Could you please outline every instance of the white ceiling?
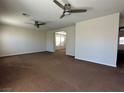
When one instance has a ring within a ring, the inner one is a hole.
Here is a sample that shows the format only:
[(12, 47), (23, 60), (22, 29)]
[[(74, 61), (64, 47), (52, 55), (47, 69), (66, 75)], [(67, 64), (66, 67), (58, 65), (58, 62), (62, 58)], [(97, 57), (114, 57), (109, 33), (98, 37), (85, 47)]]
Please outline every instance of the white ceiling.
[[(61, 8), (60, 8), (52, 2), (54, 1), (52, 0), (0, 0), (0, 23), (5, 24), (19, 26), (21, 27), (34, 28), (33, 25), (26, 24), (25, 22), (32, 22), (31, 19), (36, 19), (42, 21), (47, 22), (47, 24), (46, 26), (42, 26), (41, 29), (47, 30), (59, 28), (71, 25), (79, 21), (81, 21), (97, 17), (102, 16), (109, 14), (111, 14), (117, 12), (121, 12), (122, 17), (124, 17), (124, 0), (68, 0), (68, 2), (72, 4), (73, 7), (78, 8), (82, 8), (86, 7), (90, 9), (89, 10), (87, 13), (73, 14), (70, 16), (66, 16), (65, 18), (61, 19), (59, 19), (59, 18), (62, 13), (63, 12)], [(22, 13), (26, 13), (31, 15), (31, 17), (26, 17), (22, 16)], [(57, 0), (60, 1), (62, 0)]]

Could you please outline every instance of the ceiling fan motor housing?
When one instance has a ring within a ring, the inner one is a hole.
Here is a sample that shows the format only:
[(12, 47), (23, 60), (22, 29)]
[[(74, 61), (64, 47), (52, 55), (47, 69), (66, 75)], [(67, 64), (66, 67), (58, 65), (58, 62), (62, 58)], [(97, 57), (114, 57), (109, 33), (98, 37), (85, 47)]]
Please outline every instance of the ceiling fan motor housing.
[(67, 12), (71, 10), (71, 4), (65, 4), (65, 9)]

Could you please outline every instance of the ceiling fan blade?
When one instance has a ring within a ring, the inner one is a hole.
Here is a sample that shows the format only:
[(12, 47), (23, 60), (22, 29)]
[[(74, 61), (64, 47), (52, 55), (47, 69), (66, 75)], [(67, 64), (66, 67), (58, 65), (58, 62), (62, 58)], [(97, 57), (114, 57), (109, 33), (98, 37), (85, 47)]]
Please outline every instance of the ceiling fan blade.
[(60, 8), (64, 9), (64, 6), (56, 0), (52, 1), (60, 7)]
[(38, 25), (35, 26), (39, 29), (41, 27)]
[(69, 11), (72, 13), (76, 13), (87, 12), (87, 10), (85, 9), (73, 9)]
[(62, 14), (60, 17), (61, 20), (65, 15), (66, 14)]
[(38, 25), (46, 25), (46, 23), (41, 23)]

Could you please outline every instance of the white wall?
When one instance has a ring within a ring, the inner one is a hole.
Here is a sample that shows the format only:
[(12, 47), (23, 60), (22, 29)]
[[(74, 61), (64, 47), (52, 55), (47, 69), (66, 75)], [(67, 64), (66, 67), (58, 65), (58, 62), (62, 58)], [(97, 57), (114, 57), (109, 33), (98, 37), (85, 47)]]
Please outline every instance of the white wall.
[(66, 38), (66, 55), (76, 56), (75, 55), (75, 26), (71, 26), (73, 27), (66, 28), (67, 35)]
[(0, 56), (7, 56), (20, 54), (31, 53), (37, 52), (46, 51), (46, 32), (42, 31), (38, 31), (26, 29), (16, 27), (8, 26), (2, 26), (1, 24), (0, 29)]
[(55, 50), (55, 32), (61, 31), (65, 31), (67, 33), (66, 40), (66, 55), (76, 56), (75, 55), (75, 26), (71, 26), (69, 27), (63, 28), (52, 31), (48, 31), (47, 34), (47, 51), (54, 52)]
[(52, 31), (48, 31), (47, 34), (47, 43), (46, 44), (48, 45), (46, 45), (48, 53), (49, 52), (55, 52), (55, 33)]
[(86, 21), (80, 22), (76, 24), (76, 45), (75, 54), (75, 58), (78, 59), (89, 61), (97, 63), (111, 66), (116, 67), (117, 54), (118, 42), (118, 37), (119, 19), (119, 13), (118, 13), (111, 15)]

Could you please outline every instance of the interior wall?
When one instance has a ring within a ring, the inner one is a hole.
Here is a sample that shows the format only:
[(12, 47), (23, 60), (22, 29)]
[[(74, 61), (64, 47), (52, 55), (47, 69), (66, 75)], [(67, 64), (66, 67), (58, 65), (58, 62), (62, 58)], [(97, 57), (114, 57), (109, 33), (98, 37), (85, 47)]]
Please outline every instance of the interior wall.
[(47, 31), (47, 44), (46, 42), (47, 46), (46, 44), (47, 50), (49, 52), (55, 52), (55, 32), (53, 31)]
[(52, 31), (48, 31), (47, 34), (47, 51), (52, 52), (56, 51), (55, 50), (55, 32), (64, 31), (67, 33), (66, 38), (66, 55), (75, 56), (75, 25), (68, 27), (59, 29)]
[(119, 13), (117, 13), (115, 14), (106, 16), (99, 18), (94, 19), (86, 21), (80, 22), (76, 24), (76, 43), (75, 54), (75, 58), (78, 59), (89, 61), (96, 63), (102, 64), (110, 66), (116, 67), (117, 53), (118, 44), (118, 40), (119, 18)]
[(66, 37), (66, 55), (76, 56), (75, 55), (75, 25), (67, 28), (66, 29), (67, 34)]
[(38, 31), (34, 30), (25, 29), (17, 27), (1, 25), (0, 28), (0, 56), (7, 56), (21, 54), (30, 53), (39, 52), (46, 51), (46, 32), (42, 31)]

